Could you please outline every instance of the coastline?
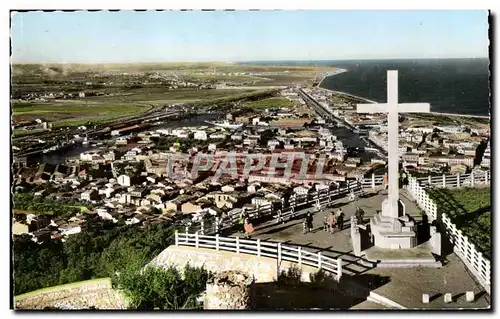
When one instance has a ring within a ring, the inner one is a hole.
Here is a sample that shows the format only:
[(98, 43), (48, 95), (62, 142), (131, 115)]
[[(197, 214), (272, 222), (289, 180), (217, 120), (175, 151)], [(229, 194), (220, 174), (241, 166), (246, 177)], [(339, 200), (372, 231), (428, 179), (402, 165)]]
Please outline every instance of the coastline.
[[(338, 73), (326, 75), (318, 84), (315, 88), (342, 95), (364, 101), (368, 103), (375, 104), (380, 103), (363, 97), (358, 96), (348, 93), (340, 91), (337, 91), (326, 88), (320, 86), (325, 78), (336, 75), (341, 73), (348, 72), (347, 70), (341, 69), (345, 71), (343, 71)], [(461, 117), (469, 117), (474, 118), (491, 119), (491, 115), (476, 115), (460, 113), (451, 113), (435, 112), (432, 111), (426, 114), (434, 115), (438, 116)]]
[(374, 101), (358, 96), (344, 92), (338, 91), (336, 91), (326, 88), (320, 86), (327, 77), (331, 77), (342, 73), (348, 72), (348, 70), (346, 69), (338, 69), (338, 72), (335, 72), (331, 74), (326, 74), (316, 86), (317, 89), (326, 90), (326, 91), (334, 93), (343, 95), (365, 101), (369, 103), (371, 103), (378, 104), (379, 102)]

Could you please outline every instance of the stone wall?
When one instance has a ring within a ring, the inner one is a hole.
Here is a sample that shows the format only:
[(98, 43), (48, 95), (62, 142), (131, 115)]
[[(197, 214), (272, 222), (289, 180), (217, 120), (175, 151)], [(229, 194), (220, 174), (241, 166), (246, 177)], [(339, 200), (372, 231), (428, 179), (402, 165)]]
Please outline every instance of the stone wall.
[(244, 273), (240, 271), (225, 271), (216, 274), (207, 282), (204, 305), (204, 309), (211, 310), (247, 310), (252, 308), (252, 304), (254, 297), (254, 281), (253, 276)]
[(91, 308), (100, 309), (127, 309), (127, 302), (119, 291), (113, 290), (109, 280), (93, 280), (78, 284), (64, 285), (59, 288), (54, 287), (43, 290), (40, 293), (30, 294), (26, 297), (22, 295), (15, 298), (15, 308), (19, 310), (39, 310), (47, 308), (68, 309), (87, 309)]
[(173, 265), (181, 271), (187, 263), (195, 267), (200, 267), (204, 266), (207, 270), (214, 272), (220, 272), (234, 270), (238, 270), (253, 275), (256, 283), (267, 282), (272, 282), (277, 280), (279, 272), (292, 267), (297, 267), (301, 269), (302, 275), (302, 281), (309, 282), (309, 274), (318, 272), (316, 268), (307, 266), (298, 267), (296, 263), (285, 261), (278, 263), (277, 259), (256, 256), (247, 254), (223, 251), (219, 251), (212, 249), (200, 248), (181, 246), (170, 246), (161, 253), (150, 262), (151, 265), (166, 267)]

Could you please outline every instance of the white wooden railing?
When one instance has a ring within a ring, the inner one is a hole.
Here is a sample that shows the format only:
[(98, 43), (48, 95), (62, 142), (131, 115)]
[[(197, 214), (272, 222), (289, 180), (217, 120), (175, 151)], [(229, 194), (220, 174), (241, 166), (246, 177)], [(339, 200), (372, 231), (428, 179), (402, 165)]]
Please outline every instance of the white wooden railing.
[(466, 187), (468, 186), (473, 187), (480, 184), (490, 184), (491, 177), (489, 169), (486, 171), (474, 171), (469, 174), (441, 175), (443, 176), (430, 176), (417, 178), (421, 185), (427, 185), (442, 188), (453, 188)]
[[(462, 233), (444, 212), (438, 215), (438, 208), (435, 202), (429, 197), (425, 187), (423, 187), (417, 178), (411, 177), (409, 181), (409, 190), (419, 206), (427, 215), (430, 222), (437, 220), (444, 226), (451, 243), (454, 244), (453, 250), (471, 272), (485, 290), (490, 294), (491, 286), (491, 266), (490, 261), (483, 256), (481, 252), (477, 251), (475, 245), (469, 242), (468, 237), (463, 235)], [(468, 174), (463, 177), (455, 176), (455, 181), (461, 181), (468, 176), (469, 180), (473, 181), (472, 185), (478, 181), (473, 175)], [(482, 183), (490, 184), (490, 172), (484, 175)], [(462, 183), (456, 182), (455, 185), (467, 186), (471, 186), (470, 183)], [(442, 180), (451, 179), (449, 174), (448, 176), (439, 176)], [(445, 181), (440, 185), (446, 185)], [(430, 184), (432, 186), (432, 178)], [(428, 184), (424, 186), (430, 186)]]
[(469, 242), (468, 237), (463, 235), (461, 230), (457, 229), (455, 224), (452, 223), (450, 218), (444, 213), (443, 213), (441, 218), (442, 222), (445, 226), (449, 236), (454, 244), (453, 251), (464, 263), (481, 285), (490, 295), (491, 291), (491, 262), (478, 251), (473, 243)]
[[(292, 217), (299, 217), (307, 212), (306, 209), (316, 205), (322, 208), (337, 199), (347, 195), (352, 191), (356, 193), (360, 192), (362, 188), (362, 182), (350, 181), (345, 187), (333, 189), (327, 189), (303, 195), (297, 195), (295, 194), (291, 196), (286, 207), (281, 208), (281, 213), (278, 212), (279, 209), (273, 209), (273, 204), (266, 204), (250, 209), (245, 210), (249, 218), (252, 220), (264, 218), (274, 219), (278, 220), (279, 214), (283, 220), (287, 220)], [(185, 228), (186, 233), (190, 233), (198, 231), (203, 235), (215, 234), (226, 229), (231, 228), (238, 224), (240, 218), (239, 214), (230, 214), (221, 224), (218, 217), (210, 217), (197, 224)]]
[(383, 186), (384, 175), (376, 175), (372, 174), (370, 178), (363, 178), (361, 182), (363, 188), (366, 189), (370, 189), (375, 190)]
[(330, 274), (338, 281), (342, 275), (342, 258), (332, 258), (321, 254), (321, 252), (314, 253), (306, 250), (299, 246), (287, 245), (275, 242), (262, 241), (259, 239), (241, 239), (238, 237), (222, 237), (218, 235), (213, 236), (201, 235), (197, 233), (193, 234), (175, 232), (175, 246), (190, 246), (200, 248), (214, 249), (217, 251), (229, 251), (238, 254), (245, 254), (254, 255), (258, 257), (266, 257), (276, 259), (279, 267), (282, 261), (288, 261), (296, 263), (300, 266), (304, 265), (311, 266)]

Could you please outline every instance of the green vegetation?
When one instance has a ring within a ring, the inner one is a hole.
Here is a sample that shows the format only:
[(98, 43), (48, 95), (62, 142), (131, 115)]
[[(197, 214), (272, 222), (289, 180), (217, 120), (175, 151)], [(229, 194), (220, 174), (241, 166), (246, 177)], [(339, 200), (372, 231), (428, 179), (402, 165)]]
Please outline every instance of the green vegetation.
[[(33, 120), (37, 118), (41, 118), (52, 122), (54, 127), (86, 125), (89, 121), (95, 124), (103, 124), (129, 116), (138, 115), (151, 109), (155, 105), (178, 103), (188, 103), (198, 107), (203, 106), (225, 104), (242, 99), (250, 99), (255, 96), (259, 97), (269, 95), (269, 91), (241, 90), (204, 90), (182, 89), (169, 91), (161, 87), (159, 92), (144, 92), (139, 89), (125, 95), (91, 97), (79, 100), (62, 100), (43, 103), (39, 102), (12, 102), (13, 118), (19, 120)], [(39, 130), (16, 130), (15, 136), (29, 135), (39, 132)]]
[(293, 265), (289, 268), (285, 270), (281, 270), (281, 271), (278, 276), (277, 283), (281, 285), (299, 285), (301, 282), (302, 274), (302, 270), (299, 268), (294, 264), (291, 264)]
[(167, 269), (150, 267), (141, 272), (145, 265), (173, 242), (174, 228), (161, 225), (150, 225), (145, 228), (141, 228), (127, 225), (118, 227), (109, 222), (97, 230), (92, 222), (88, 222), (83, 233), (70, 236), (66, 242), (50, 241), (39, 245), (31, 241), (29, 236), (15, 236), (13, 246), (14, 292), (20, 299), (37, 294), (65, 289), (81, 285), (83, 280), (111, 280), (113, 287), (121, 290), (126, 296), (131, 308), (143, 310), (164, 309), (194, 309), (200, 306), (196, 299), (205, 289), (209, 274), (205, 269), (186, 266), (182, 276), (180, 272), (171, 267)]
[(491, 260), (491, 238), (492, 234), (491, 221), (491, 193), (490, 186), (486, 188), (469, 188), (447, 189), (440, 189), (434, 188), (429, 191), (429, 196), (435, 201), (438, 206), (438, 211), (445, 213), (462, 233), (472, 242), (485, 257)]
[(82, 114), (95, 114), (103, 116), (107, 116), (115, 114), (120, 114), (128, 115), (147, 110), (151, 107), (142, 105), (113, 104), (105, 103), (102, 101), (69, 100), (67, 101), (58, 101), (43, 103), (38, 102), (34, 103), (20, 102), (12, 102), (13, 115), (30, 115), (34, 114), (42, 116), (56, 112), (67, 114), (77, 113), (77, 115)]
[(66, 200), (62, 199), (58, 200), (53, 200), (40, 196), (35, 196), (30, 193), (17, 193), (13, 195), (14, 207), (15, 210), (19, 210), (28, 211), (35, 214), (40, 214), (51, 215), (64, 218), (68, 218), (75, 214), (79, 213), (85, 210), (92, 209), (92, 205), (73, 200)]
[(122, 272), (143, 265), (161, 252), (173, 242), (174, 228), (158, 224), (153, 224), (143, 228), (135, 227), (131, 225), (117, 226), (111, 222), (97, 228), (94, 221), (89, 221), (81, 227), (85, 229), (80, 233), (68, 237), (66, 242), (54, 240), (38, 244), (31, 241), (31, 237), (26, 235), (14, 237), (13, 248), (14, 294), (17, 295), (43, 288), (97, 278), (110, 277), (116, 279), (116, 272)]
[(276, 97), (272, 97), (274, 98), (269, 98), (261, 100), (250, 102), (245, 103), (244, 106), (247, 107), (257, 109), (262, 109), (283, 108), (290, 108), (294, 106), (295, 104), (287, 99), (286, 98)]
[(21, 137), (36, 134), (41, 133), (47, 131), (44, 129), (26, 130), (18, 129), (14, 129), (12, 132), (12, 137)]
[(147, 267), (141, 272), (141, 266), (135, 266), (129, 267), (119, 273), (118, 277), (114, 281), (118, 288), (123, 291), (132, 308), (140, 310), (150, 310), (157, 309), (161, 310), (192, 309), (200, 309), (201, 305), (197, 302), (197, 298), (206, 288), (206, 284), (209, 274), (204, 268), (196, 268), (192, 267), (187, 264), (182, 273), (172, 266), (166, 269), (157, 267)]
[[(13, 118), (16, 122), (40, 118), (53, 122), (54, 127), (65, 126), (83, 125), (90, 121), (100, 125), (127, 116), (136, 115), (148, 110), (153, 106), (176, 103), (192, 103), (196, 106), (206, 106), (223, 104), (249, 98), (255, 90), (248, 89), (201, 89), (203, 84), (218, 81), (235, 82), (250, 86), (262, 86), (287, 85), (312, 78), (320, 72), (328, 71), (314, 66), (259, 66), (213, 63), (147, 63), (143, 64), (98, 64), (94, 65), (72, 64), (12, 64), (12, 104)], [(31, 94), (31, 98), (42, 98), (51, 92), (57, 98), (42, 102), (38, 100), (31, 102), (20, 102), (16, 100)], [(175, 88), (176, 81), (191, 80), (196, 87), (182, 88)], [(83, 98), (75, 98), (82, 92), (87, 96)], [(29, 131), (18, 134), (23, 135), (33, 134)], [(160, 76), (152, 72), (161, 72)], [(215, 69), (217, 73), (212, 75)]]
[(274, 96), (279, 91), (275, 89), (270, 89), (268, 90), (264, 90), (252, 91), (245, 93), (241, 93), (243, 90), (239, 90), (240, 93), (222, 98), (214, 100), (210, 100), (198, 101), (193, 103), (189, 103), (188, 106), (195, 108), (205, 107), (210, 106), (211, 109), (221, 109), (222, 107), (226, 107), (231, 108), (230, 103), (235, 102), (247, 102), (256, 101)]

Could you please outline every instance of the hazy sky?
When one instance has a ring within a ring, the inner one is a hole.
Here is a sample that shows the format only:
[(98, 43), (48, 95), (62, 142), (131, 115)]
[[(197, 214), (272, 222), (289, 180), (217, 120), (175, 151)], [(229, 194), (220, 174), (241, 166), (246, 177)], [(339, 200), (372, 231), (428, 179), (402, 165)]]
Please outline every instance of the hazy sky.
[(488, 57), (488, 11), (239, 11), (145, 12), (123, 11), (119, 12), (40, 12), (14, 13), (12, 19), (12, 58), (14, 62), (152, 62), (175, 61), (238, 61), (261, 60), (329, 60), (352, 59)]

